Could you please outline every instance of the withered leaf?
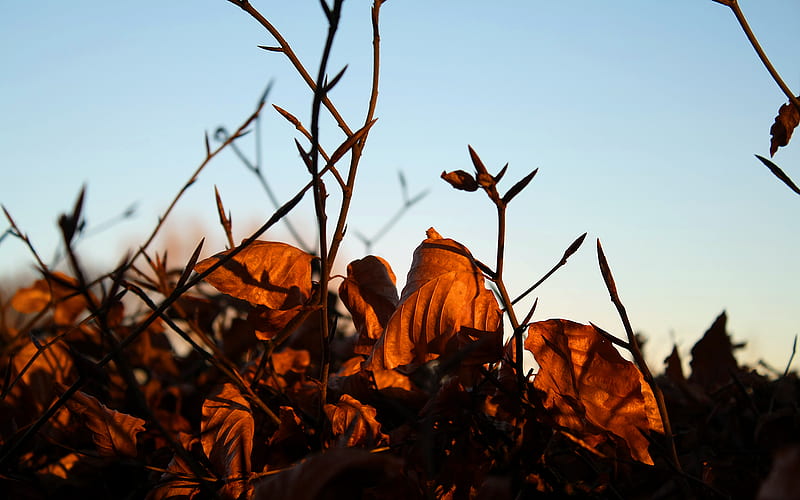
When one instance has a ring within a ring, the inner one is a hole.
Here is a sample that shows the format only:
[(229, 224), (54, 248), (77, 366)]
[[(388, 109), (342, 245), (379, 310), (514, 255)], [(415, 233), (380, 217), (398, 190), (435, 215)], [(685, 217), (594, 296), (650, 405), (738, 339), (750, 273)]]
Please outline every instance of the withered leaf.
[(457, 189), (471, 192), (476, 191), (479, 187), (478, 183), (473, 175), (463, 170), (458, 170), (450, 172), (442, 172), (441, 178), (448, 182), (453, 187)]
[[(198, 481), (193, 479), (192, 469), (176, 454), (175, 454), (167, 467), (167, 471), (162, 474), (161, 480), (158, 485), (148, 493), (146, 500), (164, 500), (180, 498), (193, 498), (200, 490)], [(190, 450), (199, 445), (199, 440), (188, 433), (184, 432), (178, 432), (177, 437), (179, 442), (186, 450)]]
[(212, 465), (216, 474), (224, 478), (226, 484), (221, 494), (230, 498), (237, 498), (246, 489), (246, 481), (251, 471), (251, 460), (254, 432), (254, 419), (249, 405), (237, 387), (230, 383), (226, 383), (214, 391), (205, 401), (202, 408), (201, 439), (202, 446)]
[(19, 289), (11, 299), (11, 304), (14, 309), (22, 313), (38, 313), (47, 308), (50, 304), (54, 304), (53, 317), (56, 324), (63, 325), (72, 324), (80, 313), (86, 309), (86, 298), (76, 291), (78, 284), (76, 279), (59, 272), (54, 272), (48, 278), (35, 281), (31, 287)]
[(732, 373), (738, 372), (738, 364), (733, 353), (733, 346), (726, 330), (727, 317), (725, 312), (722, 312), (703, 336), (694, 346), (691, 351), (692, 357), (690, 364), (692, 371), (688, 381), (698, 384), (708, 391), (712, 391), (730, 382)]
[[(302, 305), (310, 298), (312, 286), (311, 277), (311, 255), (293, 246), (281, 242), (255, 241), (230, 260), (207, 276), (205, 280), (220, 291), (253, 304), (264, 306), (271, 309), (286, 310)], [(200, 262), (194, 268), (199, 273), (204, 271), (233, 250), (228, 250)]]
[(349, 447), (366, 447), (371, 448), (387, 442), (387, 436), (381, 432), (381, 424), (376, 420), (377, 410), (371, 406), (362, 403), (348, 394), (343, 394), (336, 404), (326, 404), (323, 409), (331, 425), (332, 435), (340, 440), (337, 445)]
[(794, 130), (800, 123), (800, 112), (792, 101), (780, 106), (778, 114), (770, 130), (771, 137), (770, 148), (770, 155), (772, 158), (779, 148), (788, 145)]
[(647, 464), (654, 464), (648, 452), (649, 441), (641, 432), (652, 430), (663, 433), (663, 428), (653, 393), (637, 368), (630, 362), (624, 359), (608, 340), (603, 337), (593, 326), (580, 324), (565, 320), (555, 319), (531, 324), (524, 345), (533, 354), (540, 368), (534, 379), (534, 387), (546, 393), (544, 404), (559, 425), (571, 430), (580, 443), (598, 443), (598, 436), (592, 431), (591, 426), (616, 434), (627, 443), (632, 458)]
[(366, 365), (369, 370), (389, 369), (412, 363), (421, 364), (458, 349), (456, 337), (462, 326), (472, 327), (475, 320), (476, 299), (480, 298), (484, 287), (484, 278), (468, 249), (454, 240), (442, 238), (432, 227), (428, 232), (428, 236), (416, 250), (398, 308), (391, 317), (384, 333), (375, 345)]
[(134, 458), (137, 454), (137, 436), (139, 432), (143, 431), (145, 422), (143, 419), (110, 409), (94, 397), (78, 390), (67, 402), (67, 406), (72, 413), (81, 416), (86, 426), (92, 433), (92, 438), (99, 454), (108, 457), (126, 456)]
[(370, 255), (362, 259), (356, 260), (350, 263), (347, 268), (347, 276), (339, 286), (339, 296), (351, 315), (359, 337), (354, 351), (359, 354), (369, 354), (373, 346), (384, 330), (399, 301), (396, 286), (396, 278), (389, 264), (383, 258)]
[(310, 365), (310, 353), (306, 350), (297, 350), (290, 348), (286, 348), (279, 352), (273, 353), (271, 358), (273, 369), (276, 374), (283, 375), (290, 371), (297, 373), (304, 373)]
[(58, 384), (71, 384), (77, 377), (77, 371), (64, 341), (58, 341), (40, 350), (31, 342), (26, 343), (21, 350), (14, 355), (11, 370), (11, 380), (19, 379), (8, 394), (8, 401), (33, 416), (41, 414), (51, 403), (56, 396)]
[(677, 347), (677, 345), (675, 345), (670, 355), (664, 361), (666, 366), (665, 370), (665, 374), (669, 380), (676, 384), (681, 384), (687, 382), (683, 372), (682, 363)]

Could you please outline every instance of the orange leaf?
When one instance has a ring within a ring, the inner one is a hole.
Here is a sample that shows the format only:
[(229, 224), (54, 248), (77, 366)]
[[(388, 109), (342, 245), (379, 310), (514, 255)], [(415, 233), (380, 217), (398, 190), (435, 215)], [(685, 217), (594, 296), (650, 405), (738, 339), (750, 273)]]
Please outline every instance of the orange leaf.
[(19, 289), (11, 299), (11, 306), (19, 312), (28, 314), (42, 312), (52, 303), (54, 307), (54, 320), (56, 324), (63, 325), (72, 324), (80, 313), (86, 309), (86, 299), (74, 289), (78, 286), (77, 280), (59, 272), (53, 272), (51, 277), (35, 281), (31, 287)]
[(771, 136), (770, 151), (771, 158), (777, 152), (778, 148), (788, 145), (794, 129), (800, 124), (800, 111), (791, 101), (781, 106), (770, 131)]
[[(303, 304), (310, 298), (312, 289), (311, 274), (311, 255), (293, 246), (279, 242), (255, 241), (230, 260), (207, 276), (206, 280), (221, 292), (246, 301), (272, 309), (287, 310)], [(198, 273), (203, 272), (233, 250), (228, 250), (200, 262), (194, 267)]]
[[(455, 352), (458, 348), (456, 336), (463, 326), (472, 327), (476, 320), (475, 307), (486, 308), (483, 302), (484, 278), (468, 249), (454, 240), (442, 238), (432, 227), (427, 233), (428, 237), (416, 250), (398, 308), (391, 317), (384, 333), (375, 345), (366, 365), (369, 370), (390, 369), (411, 363), (424, 363), (445, 354)], [(478, 313), (478, 323), (482, 318), (482, 313)], [(493, 331), (499, 327), (499, 320)]]
[(546, 393), (544, 404), (552, 413), (557, 424), (572, 431), (579, 442), (591, 448), (603, 441), (596, 428), (611, 432), (626, 441), (632, 458), (645, 463), (654, 464), (648, 452), (648, 441), (641, 431), (653, 430), (663, 432), (662, 424), (651, 389), (633, 363), (623, 359), (613, 345), (592, 326), (559, 319), (531, 323), (525, 343), (526, 349), (533, 353), (540, 368), (534, 379), (534, 387)]
[(94, 397), (78, 390), (66, 404), (70, 411), (82, 417), (87, 427), (91, 431), (93, 440), (100, 455), (108, 457), (124, 456), (131, 457), (137, 456), (136, 442), (137, 434), (144, 430), (144, 420), (133, 416), (110, 409)]
[(8, 401), (32, 417), (41, 414), (52, 402), (55, 398), (58, 384), (71, 384), (77, 378), (77, 371), (64, 341), (58, 341), (40, 350), (32, 342), (26, 343), (23, 348), (14, 355), (11, 376), (11, 380), (19, 379), (10, 391)]
[(330, 422), (333, 436), (340, 438), (339, 446), (354, 447), (374, 447), (387, 442), (387, 436), (381, 432), (381, 424), (376, 420), (377, 410), (371, 406), (362, 403), (348, 394), (343, 394), (336, 404), (326, 404), (323, 409)]
[(223, 497), (236, 498), (244, 491), (251, 468), (251, 460), (254, 432), (254, 421), (250, 407), (236, 386), (227, 382), (211, 394), (205, 401), (202, 408), (201, 433), (201, 441), (203, 449), (210, 461), (216, 474), (224, 478), (226, 485), (220, 493)]
[(396, 278), (389, 264), (382, 258), (370, 255), (362, 259), (356, 260), (350, 263), (347, 268), (347, 276), (339, 288), (339, 297), (350, 312), (359, 337), (354, 351), (359, 354), (369, 354), (373, 346), (384, 330), (398, 303), (398, 298), (396, 286)]

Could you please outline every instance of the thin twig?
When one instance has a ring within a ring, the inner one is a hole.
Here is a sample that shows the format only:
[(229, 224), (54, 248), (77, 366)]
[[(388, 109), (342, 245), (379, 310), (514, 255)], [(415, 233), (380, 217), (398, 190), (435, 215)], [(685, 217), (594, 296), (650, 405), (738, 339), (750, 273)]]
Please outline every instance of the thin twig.
[(733, 12), (743, 31), (765, 67), (776, 83), (781, 90), (794, 105), (800, 113), (800, 100), (791, 90), (774, 67), (758, 41), (739, 5), (738, 0), (713, 0), (716, 2), (728, 6)]
[(614, 279), (598, 238), (597, 243), (598, 259), (602, 275), (611, 299), (619, 314), (625, 329), (628, 338), (629, 350), (633, 356), (637, 366), (654, 394), (670, 449), (671, 458), (676, 468), (681, 471), (681, 465), (679, 460), (666, 405), (661, 389), (656, 383), (645, 360), (623, 304), (619, 297)]

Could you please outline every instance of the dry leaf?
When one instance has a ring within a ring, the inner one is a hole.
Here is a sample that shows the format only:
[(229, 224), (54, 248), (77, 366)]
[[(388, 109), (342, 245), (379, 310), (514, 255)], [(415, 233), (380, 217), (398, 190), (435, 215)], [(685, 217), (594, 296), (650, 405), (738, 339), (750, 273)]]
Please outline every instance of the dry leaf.
[(770, 155), (772, 158), (779, 148), (788, 145), (794, 129), (800, 124), (800, 109), (799, 111), (792, 101), (781, 106), (773, 124), (770, 130), (771, 137), (770, 148)]
[(18, 381), (10, 391), (8, 401), (31, 418), (38, 416), (50, 405), (57, 395), (57, 388), (59, 384), (70, 385), (77, 377), (77, 371), (65, 343), (60, 340), (40, 350), (32, 342), (26, 343), (23, 348), (14, 355), (11, 371), (11, 380), (22, 374)]
[[(79, 294), (76, 290), (78, 286), (77, 280), (59, 272), (52, 272), (53, 277), (48, 279), (42, 279), (35, 281), (31, 287), (19, 289), (11, 299), (11, 306), (19, 312), (28, 314), (41, 312), (47, 308), (50, 304), (54, 304), (54, 322), (59, 325), (67, 325), (72, 324), (80, 313), (86, 309), (86, 301), (83, 295)], [(61, 283), (69, 283), (71, 287)]]
[(92, 438), (100, 455), (108, 457), (126, 456), (131, 457), (137, 456), (137, 434), (144, 430), (145, 420), (110, 409), (94, 397), (78, 390), (67, 402), (67, 406), (72, 413), (80, 416), (92, 434)]
[(372, 347), (383, 332), (390, 318), (398, 304), (398, 298), (396, 286), (396, 278), (389, 264), (382, 258), (370, 255), (362, 259), (356, 260), (350, 263), (347, 268), (347, 276), (339, 288), (339, 296), (351, 315), (358, 334), (358, 342), (355, 348), (355, 353), (368, 355), (371, 351)]
[(540, 368), (534, 379), (534, 387), (546, 393), (544, 404), (559, 425), (570, 429), (578, 440), (587, 443), (591, 449), (602, 440), (590, 427), (596, 427), (610, 432), (625, 440), (634, 459), (653, 465), (648, 449), (649, 442), (641, 432), (651, 430), (664, 432), (653, 393), (639, 371), (632, 363), (622, 358), (614, 346), (591, 325), (584, 325), (565, 320), (554, 319), (531, 324), (525, 344), (526, 349), (533, 353)]
[(458, 170), (450, 172), (442, 172), (441, 178), (448, 182), (452, 186), (457, 189), (471, 192), (476, 191), (479, 187), (478, 183), (473, 175), (463, 170)]
[(733, 353), (733, 346), (726, 330), (727, 313), (723, 312), (717, 318), (701, 339), (695, 344), (691, 351), (692, 357), (690, 364), (692, 371), (688, 381), (698, 384), (709, 392), (725, 385), (731, 380), (731, 374), (738, 372), (738, 365)]
[(285, 310), (270, 309), (262, 306), (255, 306), (248, 312), (247, 321), (247, 326), (253, 329), (256, 338), (263, 340), (269, 340), (273, 338), (280, 332), (299, 314), (303, 311), (303, 307), (300, 306)]
[[(255, 241), (230, 260), (207, 276), (205, 280), (222, 292), (255, 305), (260, 305), (271, 309), (286, 310), (302, 305), (310, 298), (312, 292), (311, 271), (311, 255), (293, 246), (279, 242)], [(194, 268), (199, 273), (203, 272), (233, 250), (228, 250), (200, 262)]]
[[(167, 471), (163, 473), (157, 486), (148, 493), (146, 500), (166, 500), (180, 498), (192, 498), (200, 492), (199, 481), (191, 479), (193, 475), (191, 468), (178, 455), (174, 455), (167, 467)], [(181, 432), (177, 434), (178, 440), (185, 450), (191, 450), (197, 444), (199, 440), (188, 433)]]
[(286, 348), (281, 351), (272, 354), (271, 361), (275, 373), (279, 375), (283, 375), (290, 371), (300, 374), (305, 373), (310, 364), (310, 355), (308, 350), (297, 350), (290, 348)]
[[(451, 239), (442, 238), (432, 227), (428, 232), (428, 236), (416, 250), (398, 308), (391, 317), (384, 333), (375, 345), (366, 365), (369, 370), (389, 369), (412, 363), (423, 363), (458, 350), (457, 335), (463, 326), (470, 327), (485, 320), (486, 310), (483, 276), (467, 248)], [(482, 309), (476, 313), (475, 308)]]
[(665, 374), (670, 381), (677, 385), (685, 383), (686, 379), (683, 372), (682, 361), (678, 352), (677, 345), (674, 345), (672, 352), (664, 361), (666, 366), (665, 370)]
[(325, 404), (324, 409), (325, 413), (331, 424), (332, 435), (339, 439), (338, 445), (349, 447), (366, 447), (371, 448), (387, 443), (388, 437), (381, 432), (381, 424), (376, 420), (377, 410), (373, 407), (362, 403), (348, 394), (343, 394), (336, 404)]
[(211, 394), (205, 401), (202, 408), (201, 435), (202, 446), (212, 465), (215, 473), (220, 477), (225, 478), (225, 486), (220, 493), (225, 498), (237, 498), (246, 489), (246, 482), (251, 471), (251, 460), (254, 432), (254, 420), (249, 404), (241, 394), (238, 388), (232, 384), (226, 383)]

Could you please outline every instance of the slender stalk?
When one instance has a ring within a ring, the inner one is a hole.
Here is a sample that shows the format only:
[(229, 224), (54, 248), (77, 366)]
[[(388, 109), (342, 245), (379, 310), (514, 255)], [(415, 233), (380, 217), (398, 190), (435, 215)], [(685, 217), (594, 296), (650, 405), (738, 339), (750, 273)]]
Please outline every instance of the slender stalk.
[(320, 325), (323, 359), (322, 359), (320, 415), (324, 415), (322, 408), (326, 402), (328, 376), (330, 365), (330, 357), (328, 309), (328, 287), (330, 267), (330, 262), (328, 253), (327, 218), (325, 207), (326, 192), (319, 170), (319, 122), (321, 105), (326, 93), (325, 84), (328, 61), (339, 22), (343, 0), (334, 0), (333, 8), (328, 12), (329, 28), (319, 68), (313, 96), (311, 120), (311, 147), (310, 151), (314, 201), (319, 233), (320, 267), (319, 302), (321, 306)]
[[(347, 218), (354, 190), (357, 170), (367, 137), (365, 136), (355, 144), (351, 150), (350, 163), (346, 185), (342, 190), (342, 199), (336, 225), (331, 243), (329, 257), (332, 263), (335, 259), (344, 236)], [(380, 9), (385, 0), (374, 0), (372, 10), (373, 40), (373, 52), (372, 85), (368, 110), (364, 122), (366, 128), (374, 119), (374, 113), (376, 108), (379, 89), (380, 73), (380, 38), (379, 29)]]
[(739, 5), (738, 0), (713, 0), (731, 8), (737, 20), (759, 58), (778, 86), (787, 97), (794, 105), (800, 112), (800, 100), (791, 90), (774, 67), (757, 39)]
[[(278, 43), (281, 52), (287, 57), (298, 73), (312, 91), (316, 91), (316, 83), (309, 73), (305, 68), (289, 44), (278, 30), (256, 9), (246, 0), (228, 0), (239, 7), (246, 12), (264, 27)], [(339, 126), (349, 138), (353, 133), (334, 105), (327, 96), (323, 96), (322, 102), (331, 114)]]
[(597, 244), (598, 260), (603, 277), (612, 302), (615, 306), (621, 319), (628, 338), (628, 348), (632, 355), (637, 366), (654, 394), (670, 449), (671, 458), (677, 471), (681, 471), (681, 465), (679, 460), (666, 405), (661, 389), (657, 384), (645, 360), (624, 306), (618, 294), (615, 282), (606, 258), (603, 252), (599, 238)]

